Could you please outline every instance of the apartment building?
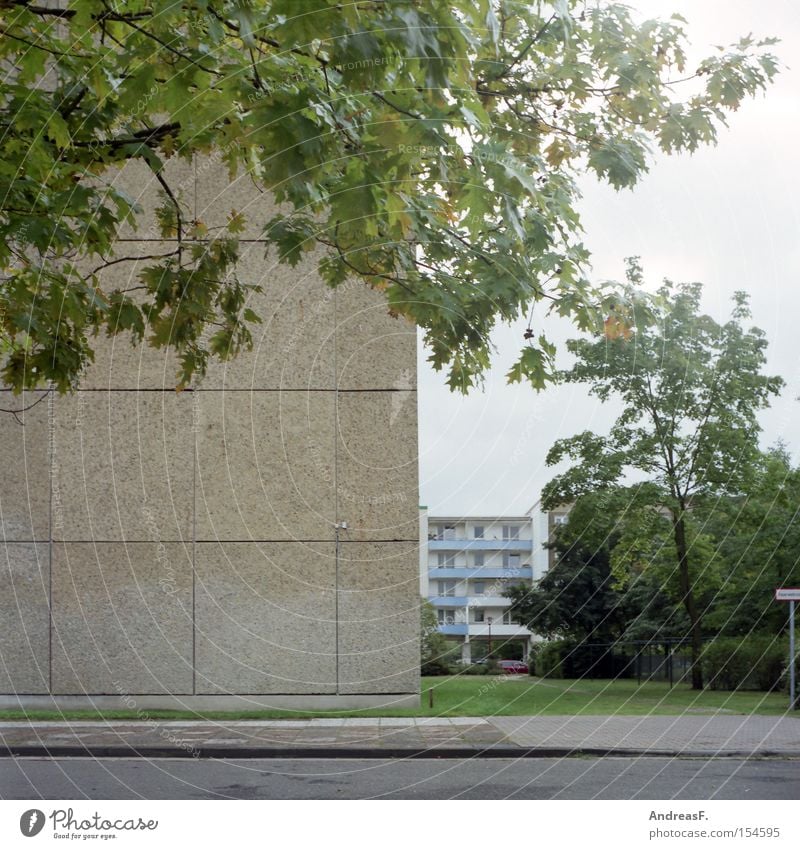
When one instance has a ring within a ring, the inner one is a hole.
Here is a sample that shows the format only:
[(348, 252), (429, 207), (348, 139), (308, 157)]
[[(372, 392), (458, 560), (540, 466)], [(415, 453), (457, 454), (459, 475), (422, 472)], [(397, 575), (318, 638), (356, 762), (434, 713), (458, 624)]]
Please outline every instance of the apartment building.
[(534, 634), (513, 619), (510, 610), (510, 600), (503, 595), (512, 584), (530, 584), (541, 576), (542, 559), (535, 556), (534, 524), (530, 515), (522, 516), (459, 517), (429, 516), (426, 508), (421, 508), (421, 594), (435, 606), (440, 631), (461, 645), (461, 660), (468, 663), (484, 658), (490, 651), (496, 659), (526, 659)]
[(533, 550), (533, 562), (535, 566), (535, 571), (538, 578), (555, 565), (555, 552), (545, 547), (547, 541), (551, 540), (558, 526), (566, 523), (572, 505), (561, 505), (546, 511), (539, 500), (528, 511), (533, 527), (533, 536), (539, 543)]

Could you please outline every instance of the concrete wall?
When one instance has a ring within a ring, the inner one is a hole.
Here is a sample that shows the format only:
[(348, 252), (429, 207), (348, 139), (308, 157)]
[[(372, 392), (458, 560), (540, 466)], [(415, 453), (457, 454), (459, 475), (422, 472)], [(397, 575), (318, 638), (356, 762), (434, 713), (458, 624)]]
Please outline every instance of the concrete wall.
[[(266, 290), (250, 304), (264, 319), (255, 330), (255, 350), (230, 363), (215, 364), (205, 379), (177, 394), (174, 357), (132, 345), (126, 337), (97, 340), (97, 356), (76, 393), (65, 398), (33, 392), (19, 398), (0, 390), (0, 407), (20, 410), (42, 397), (42, 401), (17, 417), (0, 413), (0, 459), (4, 471), (0, 491), (0, 703), (73, 703), (82, 696), (110, 696), (125, 704), (267, 704), (275, 694), (274, 704), (367, 703), (418, 692), (418, 502), (415, 329), (404, 321), (388, 317), (383, 296), (354, 281), (333, 292), (316, 277), (314, 254), (292, 270), (267, 257), (258, 226), (274, 213), (269, 199), (244, 178), (233, 185), (214, 163), (167, 163), (169, 175), (191, 210), (209, 228), (221, 225), (233, 207), (251, 217), (237, 274)], [(126, 228), (117, 255), (133, 258), (103, 271), (104, 285), (126, 287), (148, 255), (165, 253), (176, 246), (157, 237), (151, 210), (157, 202), (157, 186), (144, 168), (127, 168), (119, 179), (145, 208), (138, 230)]]

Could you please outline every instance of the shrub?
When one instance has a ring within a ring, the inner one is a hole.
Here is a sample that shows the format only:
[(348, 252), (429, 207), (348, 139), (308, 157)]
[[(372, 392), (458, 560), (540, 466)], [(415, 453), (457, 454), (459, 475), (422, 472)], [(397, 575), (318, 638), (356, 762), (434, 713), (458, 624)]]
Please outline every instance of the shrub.
[(769, 691), (784, 686), (788, 655), (787, 641), (767, 634), (754, 634), (743, 638), (735, 637), (718, 637), (704, 647), (701, 662), (704, 675), (710, 689), (721, 690), (747, 689)]
[(707, 687), (713, 690), (734, 690), (740, 686), (749, 673), (750, 668), (745, 653), (742, 649), (742, 640), (735, 638), (717, 638), (712, 642), (705, 645), (701, 657), (701, 662), (704, 678), (707, 683)]
[(528, 656), (528, 661), (529, 676), (534, 677), (540, 675), (539, 671), (541, 664), (541, 660), (539, 659), (541, 644), (536, 643), (532, 645), (531, 649)]
[(489, 658), (484, 666), (484, 675), (499, 675), (503, 674), (502, 670), (499, 665), (497, 660), (493, 658)]
[(788, 685), (788, 639), (776, 639), (767, 635), (760, 635), (757, 641), (753, 639), (754, 662), (755, 668), (753, 678), (758, 690), (768, 691), (780, 689), (782, 685)]
[(563, 653), (568, 641), (560, 640), (556, 640), (540, 644), (537, 654), (536, 661), (536, 666), (538, 674), (542, 677), (563, 678)]
[(431, 658), (421, 664), (421, 676), (444, 676), (453, 674), (454, 670), (453, 666), (444, 658)]

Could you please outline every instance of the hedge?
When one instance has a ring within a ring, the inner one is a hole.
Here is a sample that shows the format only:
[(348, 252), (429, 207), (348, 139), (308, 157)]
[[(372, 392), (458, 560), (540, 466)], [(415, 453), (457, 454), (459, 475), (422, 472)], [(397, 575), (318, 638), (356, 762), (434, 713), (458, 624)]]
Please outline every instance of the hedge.
[(755, 634), (744, 638), (734, 637), (719, 637), (706, 644), (701, 655), (701, 664), (707, 687), (714, 690), (754, 690), (769, 691), (784, 688), (786, 684), (788, 665), (788, 639), (764, 634)]

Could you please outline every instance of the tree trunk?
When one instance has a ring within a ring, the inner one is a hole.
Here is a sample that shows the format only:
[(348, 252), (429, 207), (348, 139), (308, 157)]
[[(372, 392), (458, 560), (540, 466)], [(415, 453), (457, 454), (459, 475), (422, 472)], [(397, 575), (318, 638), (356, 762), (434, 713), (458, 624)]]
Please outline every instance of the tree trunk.
[(678, 558), (679, 585), (682, 600), (690, 621), (691, 643), (691, 655), (692, 659), (691, 668), (692, 688), (696, 690), (703, 690), (703, 678), (700, 657), (702, 650), (702, 622), (695, 600), (689, 572), (689, 564), (684, 517), (685, 507), (681, 504), (679, 514), (673, 514), (673, 523), (674, 537)]

